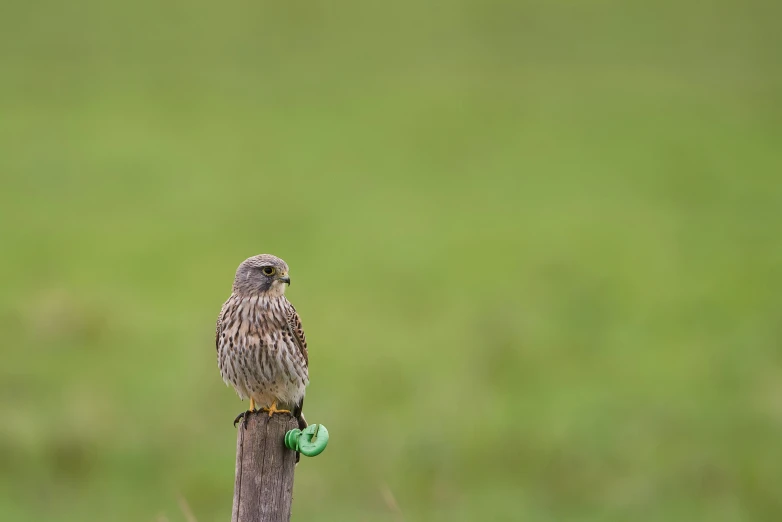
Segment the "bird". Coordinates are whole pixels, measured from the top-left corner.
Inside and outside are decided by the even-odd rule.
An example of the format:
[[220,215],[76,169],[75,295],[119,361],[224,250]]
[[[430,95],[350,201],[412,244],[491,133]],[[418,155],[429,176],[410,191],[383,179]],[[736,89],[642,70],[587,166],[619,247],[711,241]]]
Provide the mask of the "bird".
[[302,412],[305,390],[309,383],[307,342],[299,315],[285,296],[285,290],[290,285],[289,268],[286,262],[272,254],[260,254],[244,260],[237,268],[230,296],[223,305],[217,320],[215,339],[218,365],[223,382],[234,388],[241,400],[249,399],[250,405],[248,410],[239,414],[234,421],[234,426],[241,420],[246,430],[248,416],[254,412],[268,412],[269,417],[279,413],[292,413],[302,430],[308,426]]

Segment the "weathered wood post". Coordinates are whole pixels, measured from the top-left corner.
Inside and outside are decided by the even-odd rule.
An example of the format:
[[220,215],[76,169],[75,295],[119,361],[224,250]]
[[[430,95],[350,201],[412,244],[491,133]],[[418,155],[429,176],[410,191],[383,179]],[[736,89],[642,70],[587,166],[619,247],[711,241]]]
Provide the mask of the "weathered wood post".
[[270,417],[262,412],[250,414],[245,429],[240,422],[238,426],[236,461],[235,485],[232,516],[232,522],[286,522],[290,521],[296,452],[287,448],[284,443],[286,432],[297,428],[297,420],[291,414],[276,414]]

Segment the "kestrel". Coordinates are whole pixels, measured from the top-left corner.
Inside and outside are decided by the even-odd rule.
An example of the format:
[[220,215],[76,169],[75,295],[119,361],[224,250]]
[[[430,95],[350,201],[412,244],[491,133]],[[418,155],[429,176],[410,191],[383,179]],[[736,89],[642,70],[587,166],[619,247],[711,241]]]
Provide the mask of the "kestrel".
[[259,410],[270,414],[291,412],[278,406],[291,408],[302,430],[307,426],[302,411],[305,388],[309,384],[307,344],[299,316],[284,294],[290,282],[288,265],[281,259],[269,254],[261,254],[244,260],[237,269],[231,295],[223,305],[216,324],[216,344],[218,364],[223,381],[233,387],[242,400],[249,398],[251,407],[236,418],[234,425],[243,417],[245,427],[249,413]]

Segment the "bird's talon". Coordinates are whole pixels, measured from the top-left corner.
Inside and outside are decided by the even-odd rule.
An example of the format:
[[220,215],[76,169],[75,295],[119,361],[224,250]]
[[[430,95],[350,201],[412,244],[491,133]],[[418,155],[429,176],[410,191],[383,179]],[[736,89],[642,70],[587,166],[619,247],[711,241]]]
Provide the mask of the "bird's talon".
[[242,419],[242,425],[245,430],[247,427],[247,420],[249,416],[249,414],[253,412],[250,409],[239,414],[235,419],[233,423],[235,428],[240,419],[241,421]]
[[281,410],[276,408],[276,403],[272,403],[271,407],[270,408],[266,408],[266,407],[260,409],[260,411],[264,412],[268,412],[270,418],[273,414],[278,413],[291,413],[290,410]]

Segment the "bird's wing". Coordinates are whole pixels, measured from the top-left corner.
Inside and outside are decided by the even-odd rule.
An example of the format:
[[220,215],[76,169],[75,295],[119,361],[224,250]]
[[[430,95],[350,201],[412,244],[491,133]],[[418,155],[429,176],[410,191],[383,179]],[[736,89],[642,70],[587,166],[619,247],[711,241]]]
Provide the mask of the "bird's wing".
[[[308,375],[308,356],[306,339],[300,318],[294,307],[288,302],[287,323],[295,343],[299,350],[304,363],[304,370]],[[302,397],[293,409],[294,416],[297,420],[299,429],[304,430],[307,426],[307,422],[302,413],[304,397]],[[299,454],[297,452],[296,459],[298,463]]]
[[222,306],[221,310],[218,316],[216,324],[216,328],[215,341],[216,349],[219,353],[220,341],[220,336],[222,329],[223,316],[226,312],[228,305],[232,298],[228,298]]
[[287,323],[295,343],[299,350],[304,362],[305,370],[308,368],[308,355],[306,339],[300,318],[295,309],[289,302],[288,304],[287,319]]

